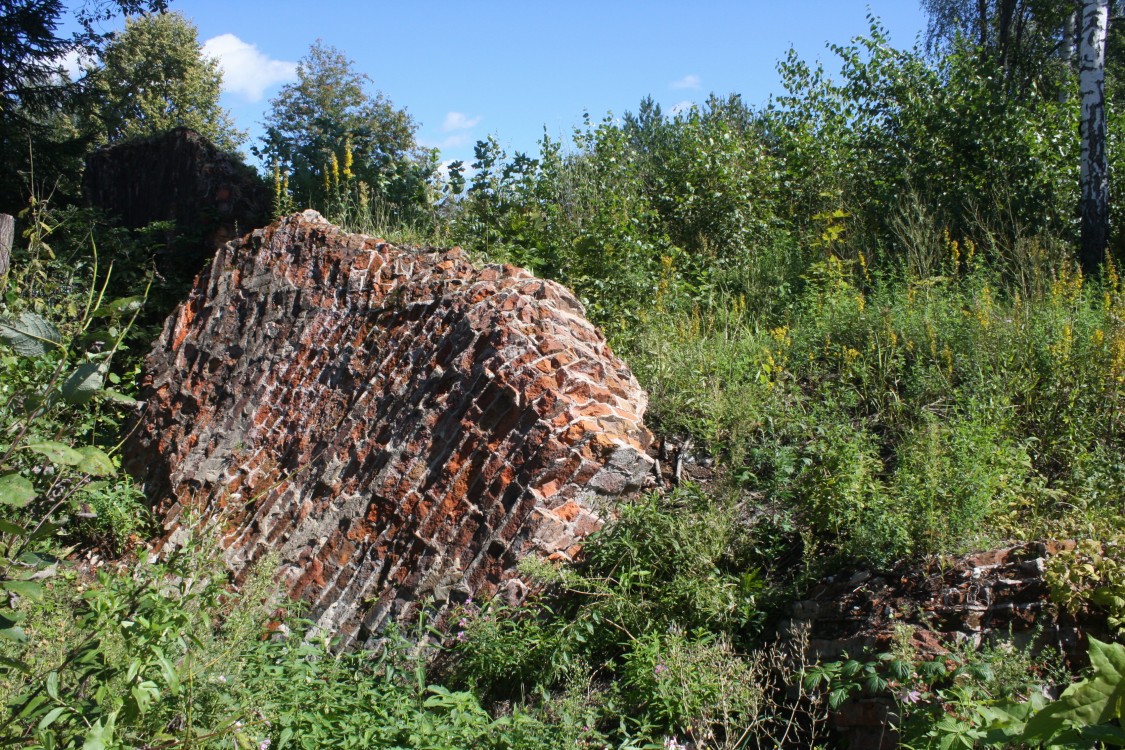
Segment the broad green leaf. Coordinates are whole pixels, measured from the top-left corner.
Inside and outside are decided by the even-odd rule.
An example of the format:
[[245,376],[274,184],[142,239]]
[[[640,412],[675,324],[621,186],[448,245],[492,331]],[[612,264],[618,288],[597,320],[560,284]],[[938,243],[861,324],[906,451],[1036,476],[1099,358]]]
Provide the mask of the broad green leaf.
[[30,666],[27,663],[20,660],[4,656],[0,656],[0,665],[17,670],[26,674],[31,674],[32,670]]
[[143,305],[143,300],[138,297],[126,297],[117,299],[102,305],[93,313],[93,317],[100,317],[117,314],[130,313],[140,309]]
[[1107,608],[1111,611],[1120,611],[1125,608],[1125,599],[1116,592],[1115,588],[1110,586],[1096,589],[1091,593],[1090,598],[1094,603],[1099,604]]
[[59,675],[57,671],[53,671],[48,674],[46,681],[46,691],[49,697],[56,701],[59,700],[59,695],[58,691],[59,683]]
[[0,518],[0,533],[11,534],[17,536],[23,536],[27,534],[27,530],[23,527],[12,522]]
[[104,384],[105,372],[104,365],[95,363],[85,363],[78,366],[62,383],[61,390],[64,399],[68,404],[79,405],[87,403],[99,392]]
[[[21,563],[38,568],[44,568],[58,563],[60,558],[55,555],[40,553],[30,551],[22,554],[18,558]],[[51,525],[53,529],[48,533],[53,534],[61,527],[57,525],[43,524],[45,526]],[[69,548],[62,550],[55,550],[61,554],[69,554]]]
[[135,398],[111,389],[104,389],[98,392],[104,398],[115,403],[128,406],[132,406],[139,403]]
[[100,718],[88,731],[83,745],[81,750],[105,750],[107,743],[112,741],[116,712],[110,714],[104,726]]
[[26,505],[36,497],[36,492],[31,482],[23,476],[13,473],[0,476],[0,504],[11,506],[18,508]]
[[1125,709],[1125,647],[1118,644],[1108,644],[1091,637],[1089,651],[1090,660],[1094,671],[1091,677],[1068,687],[1057,701],[1036,714],[1028,721],[1024,738],[1047,737],[1062,729],[1067,722],[1082,726],[1097,726],[1122,717]]
[[116,468],[109,456],[102,450],[93,446],[85,446],[75,450],[83,456],[82,461],[76,467],[83,473],[98,477],[110,476],[116,473]]
[[55,327],[44,318],[30,311],[21,312],[18,320],[0,317],[0,339],[20,355],[32,357],[41,356],[55,348],[61,348],[62,344],[61,336]]
[[[16,625],[4,626],[0,625],[0,638],[21,643],[27,640],[26,634],[20,626]],[[4,618],[0,617],[1,622]]]
[[78,466],[84,459],[83,455],[69,446],[55,441],[43,441],[35,443],[28,444],[27,448],[46,457],[53,463],[61,465]]
[[53,709],[44,716],[40,721],[38,725],[38,730],[41,731],[47,729],[52,724],[65,712],[70,709],[64,705]]
[[95,480],[87,483],[78,489],[78,492],[82,494],[93,494],[105,489],[109,486],[109,482],[102,480]]
[[867,691],[874,694],[883,691],[887,686],[886,680],[885,680],[877,674],[872,674],[864,679],[864,686]]
[[45,695],[37,693],[33,693],[31,699],[27,700],[22,709],[17,715],[17,719],[25,717],[31,717],[36,715],[40,708],[46,704],[49,700]]
[[180,691],[180,676],[176,668],[168,659],[162,651],[158,649],[153,649],[153,653],[157,657],[162,675],[167,683],[170,691],[173,695],[178,695]]
[[1125,730],[1112,725],[1103,725],[1094,727],[1085,727],[1077,731],[1084,742],[1084,746],[1094,747],[1096,742],[1106,743],[1114,746],[1121,747],[1125,746]]
[[23,580],[5,580],[0,582],[0,588],[24,597],[38,601],[42,598],[42,587],[33,581]]
[[[28,541],[36,541],[42,539],[49,539],[58,535],[58,531],[62,529],[63,525],[49,522],[40,522],[28,535]],[[73,551],[74,547],[59,548],[55,547],[54,551],[59,556],[64,557],[68,555]],[[52,556],[40,554],[37,557],[41,559],[45,559]],[[21,560],[26,557],[33,556],[25,553],[20,556]],[[56,561],[60,558],[56,557]]]
[[35,569],[25,569],[17,574],[12,580],[23,581],[34,581],[49,578],[57,574],[58,566],[57,562],[52,564],[45,565]]
[[850,697],[848,691],[841,688],[838,688],[831,691],[828,696],[829,705],[831,709],[836,710]]
[[130,692],[138,715],[144,714],[153,703],[159,699],[160,693],[158,686],[153,682],[149,680],[145,680],[133,686]]

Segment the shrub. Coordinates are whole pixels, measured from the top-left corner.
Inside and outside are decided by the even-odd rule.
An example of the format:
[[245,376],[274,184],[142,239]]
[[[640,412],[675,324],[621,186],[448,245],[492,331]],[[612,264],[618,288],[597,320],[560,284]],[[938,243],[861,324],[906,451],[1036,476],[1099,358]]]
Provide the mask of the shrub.
[[622,509],[621,516],[588,540],[585,563],[573,570],[542,564],[527,567],[548,587],[548,593],[527,606],[512,608],[496,602],[464,608],[453,645],[452,677],[462,684],[473,685],[494,699],[513,700],[549,693],[575,681],[601,685],[601,730],[615,712],[641,737],[688,730],[707,737],[719,724],[733,726],[753,713],[757,694],[748,664],[732,646],[758,630],[760,615],[755,598],[762,584],[748,566],[750,539],[735,521],[734,510],[706,497],[696,488],[686,488],[668,497],[652,495]]

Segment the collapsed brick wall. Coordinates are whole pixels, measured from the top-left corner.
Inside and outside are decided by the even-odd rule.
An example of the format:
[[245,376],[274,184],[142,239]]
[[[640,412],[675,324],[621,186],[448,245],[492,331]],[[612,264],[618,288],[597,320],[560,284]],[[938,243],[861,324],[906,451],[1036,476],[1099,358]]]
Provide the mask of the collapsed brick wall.
[[[874,654],[890,651],[895,640],[905,635],[920,657],[931,659],[958,648],[1008,643],[1035,651],[1058,649],[1072,666],[1084,663],[1088,634],[1103,636],[1105,620],[1094,613],[1069,614],[1052,605],[1044,575],[1047,559],[1063,549],[1073,549],[1073,541],[1029,543],[930,562],[925,565],[901,565],[890,571],[863,571],[826,578],[811,588],[806,599],[795,603],[783,631],[807,630],[810,656],[821,661],[836,661],[844,655],[855,658],[873,658]],[[846,747],[861,750],[890,750],[898,746],[894,703],[888,696],[862,697],[845,703],[832,717],[832,726]]]
[[903,565],[886,572],[861,571],[848,575],[828,578],[813,586],[806,599],[794,604],[793,623],[808,623],[812,649],[818,657],[831,660],[845,652],[852,654],[889,649],[896,629],[908,629],[920,653],[940,654],[953,642],[966,642],[974,648],[1000,640],[1014,640],[1017,646],[1027,646],[1032,633],[1047,639],[1070,655],[1081,652],[1078,621],[1060,620],[1058,611],[1050,603],[1044,574],[1047,557],[1072,546],[1073,542],[1035,542],[930,562],[925,565]]
[[651,437],[641,423],[647,397],[566,288],[510,266],[474,267],[460,250],[429,252],[395,247],[366,236],[347,234],[307,211],[226,245],[170,320],[146,363],[146,406],[127,451],[132,470],[143,479],[173,543],[191,518],[220,520],[226,563],[237,576],[274,548],[281,553],[281,578],[290,594],[308,600],[320,626],[339,632],[346,644],[370,638],[389,619],[408,619],[428,597],[439,607],[475,594],[521,594],[515,563],[529,553],[569,559],[585,536],[603,524],[599,498],[636,490],[647,478],[653,462],[644,454]]

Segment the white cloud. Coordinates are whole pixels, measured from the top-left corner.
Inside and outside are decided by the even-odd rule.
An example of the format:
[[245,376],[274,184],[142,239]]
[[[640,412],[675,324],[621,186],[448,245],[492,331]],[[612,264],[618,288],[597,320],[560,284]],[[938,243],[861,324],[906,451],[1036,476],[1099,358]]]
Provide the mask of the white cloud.
[[95,58],[85,54],[79,50],[71,50],[65,54],[62,58],[58,58],[58,63],[70,80],[77,80],[85,74],[85,68],[93,64]]
[[676,90],[683,89],[699,89],[701,86],[701,79],[698,75],[692,74],[688,74],[681,78],[670,83],[669,87]]
[[683,100],[673,105],[670,111],[673,116],[689,111],[692,107],[696,106],[694,101],[689,100]]
[[461,112],[451,111],[445,117],[443,122],[442,129],[445,132],[470,129],[476,125],[482,120],[481,116],[470,117]]
[[423,138],[419,138],[419,144],[427,148],[433,148],[446,149],[457,148],[465,146],[472,142],[472,140],[469,134],[454,134],[439,141]]
[[207,40],[203,45],[203,53],[218,60],[223,72],[223,90],[241,95],[251,102],[260,101],[266,89],[274,85],[296,80],[297,63],[271,59],[254,45],[245,42],[233,34],[227,33]]

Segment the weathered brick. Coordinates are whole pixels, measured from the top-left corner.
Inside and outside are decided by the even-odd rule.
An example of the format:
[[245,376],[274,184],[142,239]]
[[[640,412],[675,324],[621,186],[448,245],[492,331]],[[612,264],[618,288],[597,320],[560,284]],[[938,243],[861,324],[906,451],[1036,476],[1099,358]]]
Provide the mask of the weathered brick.
[[511,585],[517,560],[528,554],[571,558],[583,537],[603,524],[593,495],[636,490],[652,465],[644,452],[650,439],[641,422],[647,399],[624,363],[615,358],[570,291],[511,266],[473,267],[463,252],[402,248],[338,230],[311,212],[293,216],[223,247],[186,302],[170,318],[146,365],[146,407],[128,449],[130,465],[156,500],[170,543],[188,512],[222,516],[224,559],[238,577],[270,547],[281,553],[281,578],[290,593],[308,600],[321,627],[338,631],[346,642],[367,640],[389,619],[411,618],[431,596],[438,611],[452,589],[481,596],[527,589]]

